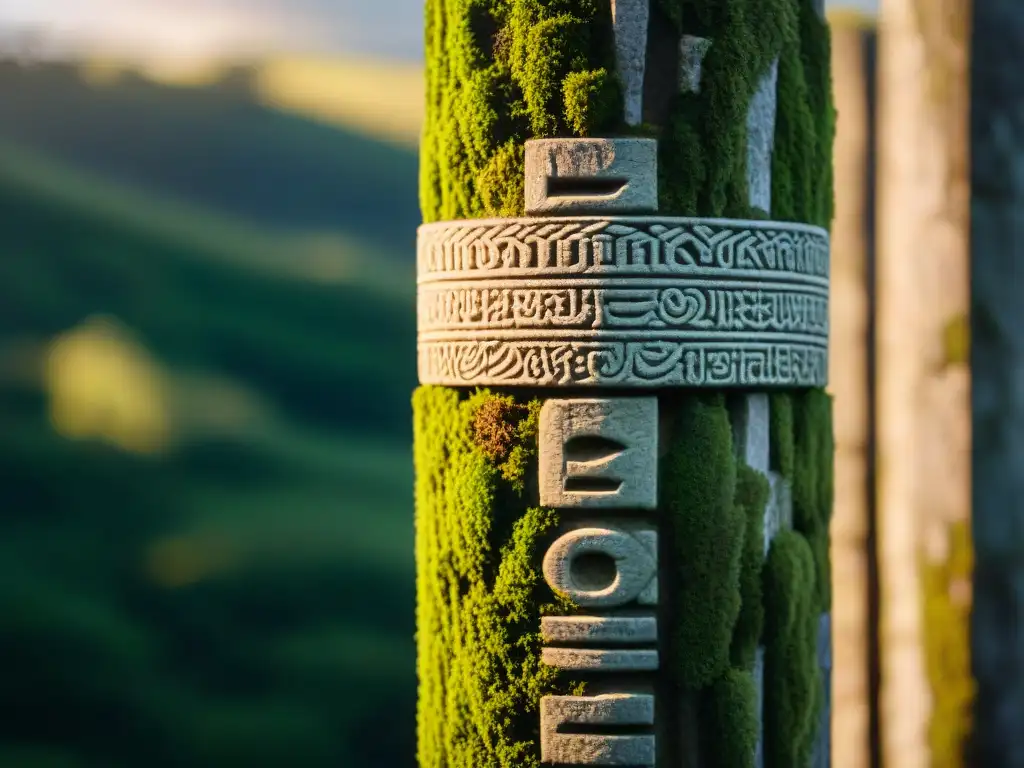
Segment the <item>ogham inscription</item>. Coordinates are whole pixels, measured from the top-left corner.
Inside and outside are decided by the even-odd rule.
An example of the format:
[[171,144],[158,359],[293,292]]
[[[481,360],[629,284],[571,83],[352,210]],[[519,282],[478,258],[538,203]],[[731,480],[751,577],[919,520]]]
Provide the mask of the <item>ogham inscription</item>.
[[[541,503],[562,510],[563,526],[543,558],[543,576],[553,592],[568,597],[581,613],[576,615],[542,617],[542,663],[574,673],[600,678],[595,695],[542,697],[541,704],[541,759],[545,764],[655,766],[656,751],[653,679],[646,686],[636,684],[636,675],[649,675],[659,670],[657,607],[659,597],[658,528],[646,517],[657,504],[658,408],[657,397],[546,400],[540,413],[539,480]],[[615,674],[628,673],[632,682],[616,685]],[[627,725],[634,733],[616,733]]]

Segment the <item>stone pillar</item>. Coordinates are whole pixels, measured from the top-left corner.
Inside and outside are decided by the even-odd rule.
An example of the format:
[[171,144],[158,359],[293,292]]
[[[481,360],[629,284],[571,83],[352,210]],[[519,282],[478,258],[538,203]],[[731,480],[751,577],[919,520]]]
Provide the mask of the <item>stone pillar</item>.
[[967,141],[967,0],[883,0],[879,25],[879,67],[877,289],[878,504],[882,674],[881,725],[884,763],[909,768],[961,765],[971,692],[968,647],[968,613],[970,609],[970,423],[967,316],[969,293]]
[[833,646],[832,768],[868,768],[871,764],[874,643],[871,549],[874,545],[872,534],[872,413],[870,371],[873,302],[872,270],[874,186],[873,118],[875,21],[849,14],[831,16],[833,82],[838,115],[834,155],[836,210],[832,231],[829,387],[835,398],[836,488],[831,534],[831,559],[835,576],[832,618]]
[[1024,84],[1020,76],[1020,53],[1024,48],[1024,7],[1013,0],[977,0],[973,5],[970,76],[971,235],[971,356],[973,424],[973,474],[974,606],[971,626],[973,669],[978,688],[974,712],[973,765],[1012,768],[1024,767],[1024,639],[1021,632],[1024,619],[1024,302],[1020,301],[1024,290]]
[[[784,768],[810,762],[827,689],[821,675],[820,614],[828,609],[828,518],[831,506],[831,424],[823,389],[827,377],[831,122],[827,31],[814,2],[787,0],[752,4],[748,13],[720,14],[721,0],[706,0],[691,20],[674,3],[618,0],[562,15],[528,4],[495,3],[487,18],[448,3],[428,2],[428,118],[423,157],[424,224],[418,238],[419,390],[415,396],[421,766],[619,765],[670,768],[753,764],[764,731],[763,765]],[[758,704],[757,658],[763,659],[763,705]]]

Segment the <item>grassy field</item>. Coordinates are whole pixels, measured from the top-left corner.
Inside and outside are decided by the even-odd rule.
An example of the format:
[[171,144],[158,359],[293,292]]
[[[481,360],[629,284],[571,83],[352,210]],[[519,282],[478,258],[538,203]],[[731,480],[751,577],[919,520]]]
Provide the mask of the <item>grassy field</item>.
[[0,66],[0,244],[0,513],[0,604],[5,683],[0,689],[0,766],[404,766],[413,764],[413,580],[409,395],[415,384],[413,265],[416,153],[393,137],[383,140],[272,106],[245,79],[186,86],[126,76],[99,86],[72,67],[25,69]]

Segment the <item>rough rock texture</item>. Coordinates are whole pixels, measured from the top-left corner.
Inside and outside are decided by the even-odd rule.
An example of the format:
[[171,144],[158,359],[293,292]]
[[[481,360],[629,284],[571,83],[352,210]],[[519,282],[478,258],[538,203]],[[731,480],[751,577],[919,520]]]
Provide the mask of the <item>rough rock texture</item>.
[[617,526],[580,523],[551,543],[542,561],[545,580],[556,594],[564,594],[576,605],[586,608],[616,608],[636,601],[642,605],[657,604],[657,532],[637,526],[633,529]]
[[629,726],[654,724],[655,698],[652,694],[606,694],[592,697],[550,697],[541,704],[541,745],[542,759],[545,763],[563,765],[616,765],[634,767],[655,765],[655,738],[650,735],[604,735],[593,733],[564,733],[565,726]]
[[1024,740],[1020,739],[1024,713],[1024,466],[1024,204],[1024,81],[1020,76],[1020,56],[1024,46],[1024,7],[1016,0],[980,0],[974,4],[971,79],[971,205],[972,289],[971,358],[973,381],[973,527],[975,552],[973,634],[973,670],[978,680],[974,745],[976,765],[1018,768],[1024,765]]
[[635,126],[641,122],[648,29],[651,0],[610,0],[615,38],[616,68],[624,88],[624,118],[627,125]]
[[525,207],[527,215],[558,215],[654,213],[658,210],[657,142],[651,139],[619,138],[615,139],[543,139],[528,141],[525,146]]
[[652,509],[657,507],[658,457],[658,403],[655,397],[627,398],[551,399],[545,402],[540,415],[539,471],[541,504],[552,507],[588,509],[603,508],[629,508]]

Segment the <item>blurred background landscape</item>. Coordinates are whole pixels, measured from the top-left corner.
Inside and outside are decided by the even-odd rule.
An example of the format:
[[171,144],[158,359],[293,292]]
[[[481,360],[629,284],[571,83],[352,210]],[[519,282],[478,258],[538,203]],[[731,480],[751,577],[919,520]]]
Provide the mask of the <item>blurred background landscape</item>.
[[38,768],[92,766],[412,766],[414,762],[414,601],[410,395],[415,385],[414,246],[418,221],[416,148],[422,112],[421,3],[416,0],[271,3],[37,0],[21,8],[0,4],[0,355],[0,659],[0,765]]

